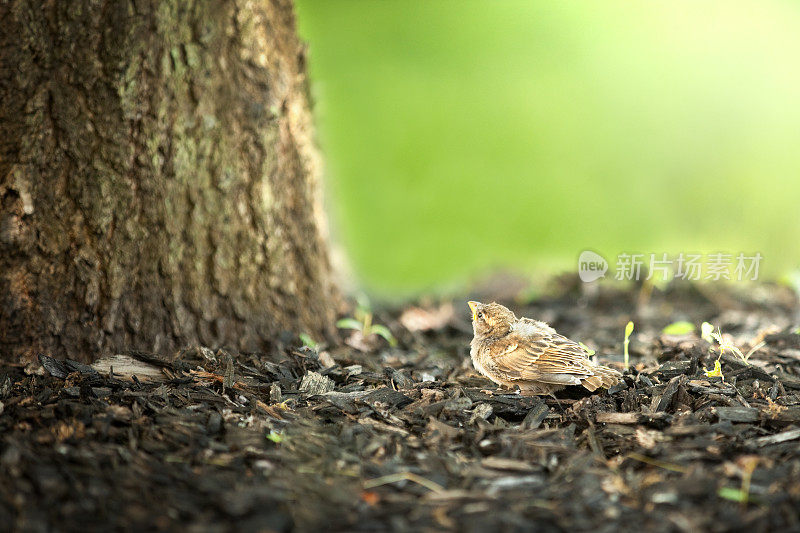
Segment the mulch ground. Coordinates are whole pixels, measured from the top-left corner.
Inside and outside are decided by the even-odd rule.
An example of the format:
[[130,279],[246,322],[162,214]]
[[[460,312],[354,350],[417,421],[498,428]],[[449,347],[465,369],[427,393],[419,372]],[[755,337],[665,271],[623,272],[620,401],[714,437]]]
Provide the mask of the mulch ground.
[[[557,393],[557,398],[524,397],[498,389],[473,371],[468,359],[469,311],[462,300],[379,312],[374,321],[389,326],[400,343],[391,349],[382,339],[357,339],[318,351],[287,344],[264,354],[234,354],[195,347],[178,354],[135,354],[113,360],[114,373],[42,355],[38,364],[0,366],[0,527],[28,531],[140,530],[234,531],[417,530],[658,531],[800,531],[800,334],[800,307],[794,294],[782,287],[763,285],[733,291],[685,286],[662,291],[604,289],[588,293],[575,287],[515,308],[521,315],[547,320],[559,331],[597,350],[599,361],[621,368],[624,325],[632,318],[631,367],[618,387],[595,395],[577,388]],[[696,334],[665,336],[661,329],[676,320],[709,321],[744,352],[763,341],[747,362],[727,350],[720,358],[723,378],[706,376],[720,352]],[[135,379],[124,376],[127,363],[140,365]]]

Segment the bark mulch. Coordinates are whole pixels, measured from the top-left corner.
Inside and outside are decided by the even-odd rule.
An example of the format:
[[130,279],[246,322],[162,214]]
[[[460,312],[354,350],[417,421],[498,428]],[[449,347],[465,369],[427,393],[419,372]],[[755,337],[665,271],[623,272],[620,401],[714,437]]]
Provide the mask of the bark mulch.
[[[523,397],[496,388],[473,372],[468,360],[469,312],[462,300],[379,312],[374,321],[389,326],[400,342],[392,349],[381,339],[351,337],[340,345],[318,351],[288,343],[263,354],[235,354],[195,347],[174,355],[130,353],[93,367],[40,355],[38,364],[0,366],[0,530],[45,531],[174,529],[192,531],[377,530],[463,530],[612,531],[635,528],[646,531],[800,530],[800,308],[792,292],[774,285],[719,290],[687,286],[659,291],[606,289],[591,293],[572,290],[513,308],[525,316],[547,320],[561,332],[597,350],[600,361],[622,368],[622,336],[628,319],[636,323],[631,343],[631,366],[622,383],[607,392],[593,394],[577,389],[557,393],[557,398]],[[676,320],[709,321],[744,352],[763,342],[746,362],[728,349],[720,358],[723,377],[707,377],[720,351],[694,333],[666,336],[661,329]]]

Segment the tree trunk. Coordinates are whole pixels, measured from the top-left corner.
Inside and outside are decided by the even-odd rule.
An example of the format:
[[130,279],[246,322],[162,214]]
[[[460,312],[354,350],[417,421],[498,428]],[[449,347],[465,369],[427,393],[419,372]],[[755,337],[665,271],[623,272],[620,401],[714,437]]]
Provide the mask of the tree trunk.
[[319,193],[318,166],[312,136],[303,48],[297,36],[291,0],[187,0],[84,0],[64,1],[14,0],[0,3],[0,255],[0,358],[26,360],[40,351],[86,361],[121,348],[164,352],[192,343],[257,351],[284,331],[320,336],[330,333],[335,313]]

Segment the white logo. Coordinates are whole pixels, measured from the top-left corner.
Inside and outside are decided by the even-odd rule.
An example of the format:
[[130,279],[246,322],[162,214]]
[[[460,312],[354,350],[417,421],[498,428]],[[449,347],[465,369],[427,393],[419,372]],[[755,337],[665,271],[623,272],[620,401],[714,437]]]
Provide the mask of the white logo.
[[608,269],[608,262],[600,255],[592,251],[586,250],[580,254],[578,262],[578,271],[581,281],[586,282],[591,282],[605,276]]

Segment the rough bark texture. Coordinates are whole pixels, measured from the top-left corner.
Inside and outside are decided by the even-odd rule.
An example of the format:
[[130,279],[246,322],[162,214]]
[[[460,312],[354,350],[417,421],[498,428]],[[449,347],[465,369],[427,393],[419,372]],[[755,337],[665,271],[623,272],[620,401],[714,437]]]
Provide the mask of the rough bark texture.
[[332,327],[334,308],[319,196],[318,171],[312,139],[302,43],[297,38],[291,0],[54,1],[14,0],[0,3],[0,293],[0,357],[25,359],[39,351],[85,360],[123,348],[165,352],[193,342],[255,351],[283,331],[323,335]]

